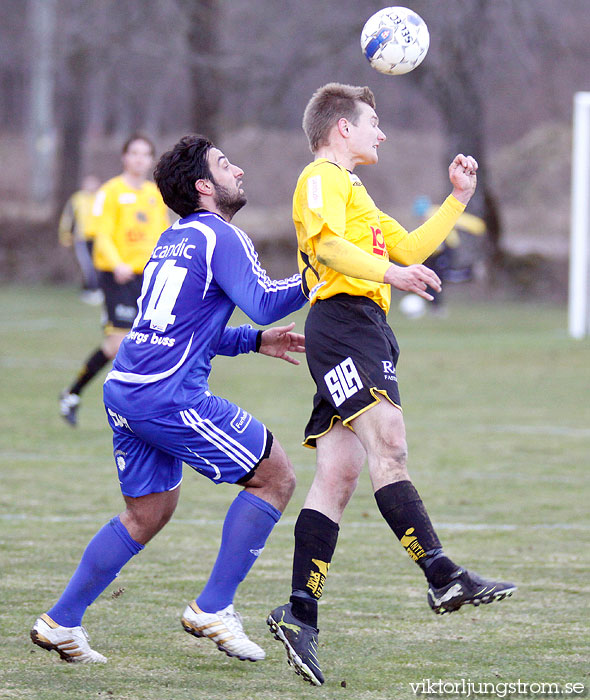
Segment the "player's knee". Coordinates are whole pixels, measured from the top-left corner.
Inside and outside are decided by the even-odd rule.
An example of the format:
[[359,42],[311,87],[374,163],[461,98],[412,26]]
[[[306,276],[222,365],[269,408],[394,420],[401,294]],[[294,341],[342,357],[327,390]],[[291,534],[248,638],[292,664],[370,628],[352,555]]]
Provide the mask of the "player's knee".
[[342,507],[346,505],[352,496],[357,487],[360,471],[359,467],[355,464],[343,463],[338,465],[318,464],[314,485],[320,489],[323,494],[328,495],[332,501]]
[[124,516],[125,524],[131,536],[139,542],[145,544],[150,540],[170,521],[175,509],[175,505],[170,504],[166,504],[159,508],[148,509],[144,508],[127,508]]
[[381,436],[376,451],[377,455],[382,461],[386,461],[397,467],[406,468],[408,454],[407,443],[404,437],[394,432]]
[[296,483],[296,477],[292,466],[284,451],[276,441],[270,456],[261,462],[254,475],[246,484],[246,488],[265,500],[271,503],[281,511],[286,507],[294,491]]
[[289,460],[285,455],[284,459],[280,463],[276,465],[275,474],[272,480],[272,486],[278,499],[285,507],[291,498],[294,492],[296,484],[296,477],[292,466]]

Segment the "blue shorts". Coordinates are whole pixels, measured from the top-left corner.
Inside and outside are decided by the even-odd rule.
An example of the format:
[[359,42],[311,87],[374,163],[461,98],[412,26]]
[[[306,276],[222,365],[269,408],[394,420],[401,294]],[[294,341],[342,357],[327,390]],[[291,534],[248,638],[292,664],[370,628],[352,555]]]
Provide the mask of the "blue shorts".
[[148,420],[128,419],[106,406],[108,420],[113,432],[114,456],[122,492],[125,496],[136,497],[158,492],[169,491],[179,486],[182,480],[182,466],[184,462],[216,483],[242,483],[252,476],[259,463],[270,454],[273,438],[265,426],[244,410],[229,401],[206,392],[201,401],[191,408]]

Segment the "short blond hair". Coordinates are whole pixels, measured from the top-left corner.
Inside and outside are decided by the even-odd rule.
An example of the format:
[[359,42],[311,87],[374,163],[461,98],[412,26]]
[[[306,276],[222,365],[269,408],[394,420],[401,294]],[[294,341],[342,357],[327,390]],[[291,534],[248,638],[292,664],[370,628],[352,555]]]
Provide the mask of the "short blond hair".
[[359,102],[364,102],[374,109],[376,105],[374,95],[369,88],[336,83],[328,83],[315,92],[305,108],[302,125],[309,142],[310,149],[315,154],[320,147],[327,145],[330,131],[340,118],[345,118],[355,124],[359,114]]

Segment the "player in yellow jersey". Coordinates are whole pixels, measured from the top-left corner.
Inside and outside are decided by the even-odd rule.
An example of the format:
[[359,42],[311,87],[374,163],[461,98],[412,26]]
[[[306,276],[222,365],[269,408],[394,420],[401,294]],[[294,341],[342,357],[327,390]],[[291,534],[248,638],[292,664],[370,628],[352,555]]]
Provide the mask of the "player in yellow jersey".
[[82,274],[82,291],[81,298],[84,302],[94,305],[101,303],[103,296],[98,284],[97,274],[93,262],[92,254],[94,239],[94,230],[90,224],[92,216],[92,209],[96,193],[100,185],[99,179],[94,175],[88,175],[83,178],[80,189],[72,194],[64,206],[58,225],[58,237],[61,245],[68,248],[72,247]]
[[391,286],[431,300],[427,285],[438,291],[442,287],[436,274],[421,264],[447,236],[475,191],[477,164],[472,156],[456,155],[448,170],[453,191],[433,216],[412,233],[378,209],[353,171],[358,164],[377,164],[377,149],[386,137],[380,128],[373,94],[366,88],[331,83],[318,90],[307,105],[302,123],[316,159],[302,171],[293,197],[293,216],[298,239],[300,268],[311,306],[305,328],[307,362],[316,385],[312,415],[305,430],[305,445],[317,448],[315,478],[296,522],[291,601],[273,610],[267,620],[273,634],[285,645],[290,663],[304,679],[318,686],[324,682],[318,659],[317,604],[323,590],[337,540],[341,515],[353,493],[366,458],[378,509],[411,558],[422,568],[428,583],[428,603],[437,614],[451,612],[468,603],[477,605],[506,597],[515,590],[514,584],[488,581],[456,565],[445,555],[425,508],[407,471],[407,448],[396,371],[399,349],[394,335],[386,320]]
[[141,291],[143,269],[160,235],[169,225],[167,209],[155,184],[146,179],[154,161],[154,145],[144,134],[134,134],[125,143],[122,150],[123,173],[105,183],[96,194],[91,225],[95,232],[94,263],[99,275],[99,283],[104,295],[105,313],[104,337],[102,343],[87,359],[77,377],[70,387],[61,393],[59,402],[61,415],[72,426],[77,426],[77,414],[82,390],[115,356],[122,340],[130,329],[137,314],[137,301]]

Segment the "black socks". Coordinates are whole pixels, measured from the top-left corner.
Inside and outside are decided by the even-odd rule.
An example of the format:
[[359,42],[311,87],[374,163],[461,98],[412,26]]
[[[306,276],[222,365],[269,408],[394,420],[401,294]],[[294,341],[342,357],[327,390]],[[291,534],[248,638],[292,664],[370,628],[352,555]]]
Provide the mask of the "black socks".
[[100,371],[104,366],[110,362],[110,359],[103,353],[102,349],[99,348],[87,359],[85,365],[82,369],[73,385],[69,389],[69,393],[76,394],[80,394],[82,390]]
[[429,583],[438,588],[448,583],[459,567],[446,556],[423,503],[411,481],[401,481],[384,486],[375,493],[376,502],[382,515],[409,555],[422,569]]
[[330,564],[337,542],[339,525],[317,510],[303,508],[300,513],[295,526],[295,544],[292,581],[292,594],[291,599],[293,615],[304,623],[317,628],[317,602],[321,596]]

